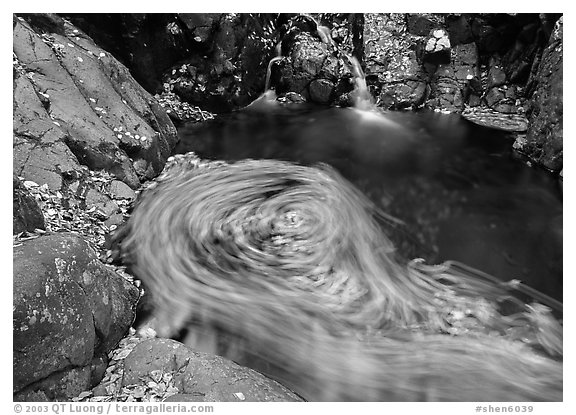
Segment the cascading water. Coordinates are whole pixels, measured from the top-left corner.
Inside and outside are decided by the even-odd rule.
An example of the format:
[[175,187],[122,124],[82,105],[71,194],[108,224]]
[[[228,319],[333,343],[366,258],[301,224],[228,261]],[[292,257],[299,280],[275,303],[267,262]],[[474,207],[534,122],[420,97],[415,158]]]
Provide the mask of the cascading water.
[[272,58],[269,63],[267,67],[267,70],[265,84],[265,88],[264,93],[268,92],[270,89],[270,83],[272,68],[273,64],[278,61],[283,59],[283,57],[281,56],[277,56],[273,58]]
[[355,87],[353,92],[354,108],[363,111],[374,111],[376,108],[374,101],[367,87],[365,75],[357,58],[353,56],[349,58],[351,64],[352,74],[353,74]]

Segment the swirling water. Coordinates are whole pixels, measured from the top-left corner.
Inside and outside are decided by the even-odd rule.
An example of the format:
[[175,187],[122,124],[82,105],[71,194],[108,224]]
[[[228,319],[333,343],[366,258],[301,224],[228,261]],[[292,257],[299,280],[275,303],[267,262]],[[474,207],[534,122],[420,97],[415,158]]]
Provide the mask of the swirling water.
[[317,107],[303,104],[283,106],[272,100],[263,105],[255,105],[204,123],[183,125],[179,130],[180,141],[174,153],[194,151],[202,158],[234,161],[248,158],[285,160],[311,165],[321,162],[329,164],[354,184],[385,212],[401,220],[404,224],[386,229],[401,255],[407,258],[421,257],[432,263],[448,260],[457,260],[504,280],[518,279],[538,290],[562,300],[562,195],[555,180],[547,172],[531,167],[513,157],[510,150],[513,138],[503,132],[474,125],[458,116],[426,112],[381,113],[351,109]]

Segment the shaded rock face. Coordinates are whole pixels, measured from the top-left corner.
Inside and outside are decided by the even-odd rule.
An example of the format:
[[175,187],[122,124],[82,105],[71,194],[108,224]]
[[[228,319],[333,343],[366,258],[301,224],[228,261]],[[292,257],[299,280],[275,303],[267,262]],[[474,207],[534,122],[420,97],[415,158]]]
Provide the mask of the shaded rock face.
[[97,43],[120,59],[130,70],[134,76],[150,93],[175,92],[182,100],[213,112],[223,112],[247,105],[263,92],[267,63],[274,55],[274,49],[277,42],[275,28],[287,17],[276,14],[256,14],[183,13],[179,14],[111,14],[67,15],[71,20],[95,39]]
[[213,112],[222,112],[246,106],[264,92],[264,86],[268,61],[274,56],[274,50],[277,42],[275,29],[277,16],[268,15],[242,14],[202,15],[181,15],[180,19],[186,21],[188,30],[197,30],[197,21],[207,19],[211,21],[209,31],[201,31],[195,38],[196,50],[163,75],[163,88],[175,92],[182,100]]
[[253,370],[242,367],[224,358],[193,351],[182,344],[172,340],[162,339],[151,339],[138,344],[125,360],[124,376],[122,386],[140,384],[152,371],[159,370],[165,373],[173,373],[175,386],[181,393],[169,397],[166,401],[177,402],[197,401],[210,402],[238,402],[242,401],[257,402],[299,401],[303,400],[283,386]]
[[134,318],[134,310],[139,294],[138,289],[100,263],[94,251],[77,235],[63,233],[44,236],[24,242],[21,246],[14,248],[13,265],[14,290],[13,335],[13,363],[14,399],[20,401],[69,399],[88,389],[99,381],[106,363],[106,355],[126,333]]
[[523,114],[526,97],[524,89],[533,71],[533,65],[538,59],[546,43],[549,22],[554,16],[545,19],[537,14],[406,14],[366,14],[364,37],[366,56],[366,73],[368,81],[378,98],[378,105],[392,109],[424,107],[460,113],[465,107],[487,106],[496,112],[508,114]]
[[187,19],[182,19],[176,14],[114,13],[114,14],[97,13],[93,14],[69,14],[65,15],[70,21],[89,35],[98,45],[111,53],[125,65],[129,68],[135,79],[150,93],[154,93],[161,88],[161,76],[173,63],[185,58],[198,42],[194,38],[206,39],[210,33],[214,19],[219,14],[196,14]]
[[529,126],[525,143],[519,146],[520,150],[538,163],[553,171],[560,172],[563,167],[563,18],[561,17],[557,22],[548,44],[542,56],[535,78],[536,88],[531,100],[529,110]]
[[[93,170],[104,170],[112,174],[132,188],[138,187],[141,181],[152,178],[159,173],[177,140],[176,130],[165,112],[144,89],[137,84],[123,65],[93,43],[91,39],[64,20],[45,15],[29,17],[30,24],[20,17],[14,19],[13,43],[14,49],[13,123],[14,139],[14,173],[40,184],[47,183],[51,189],[60,189],[68,178],[78,176],[81,163]],[[50,26],[44,21],[53,21]],[[47,28],[56,32],[46,32]]]
[[34,198],[27,189],[23,186],[21,181],[13,174],[13,234],[25,231],[33,231],[36,229],[45,229],[44,218],[41,210]]

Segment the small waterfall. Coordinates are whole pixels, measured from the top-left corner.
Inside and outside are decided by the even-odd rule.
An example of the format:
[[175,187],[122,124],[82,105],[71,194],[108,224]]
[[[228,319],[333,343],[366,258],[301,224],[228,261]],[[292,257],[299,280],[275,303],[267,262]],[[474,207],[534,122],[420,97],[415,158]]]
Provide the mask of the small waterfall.
[[326,26],[321,25],[312,15],[306,14],[301,14],[301,15],[306,17],[313,21],[316,25],[316,28],[317,34],[323,43],[336,47],[336,45],[331,35],[331,29]]
[[265,111],[277,105],[277,96],[274,90],[271,89],[270,84],[271,76],[271,72],[273,64],[281,59],[280,52],[280,42],[276,48],[277,55],[269,61],[266,75],[264,93],[246,107],[252,110],[261,110]]
[[282,56],[277,56],[273,58],[272,58],[269,63],[267,69],[264,94],[270,90],[270,84],[271,72],[273,64],[278,61],[282,59]]
[[354,101],[354,108],[361,110],[368,111],[372,111],[376,109],[373,99],[367,87],[365,76],[363,71],[357,58],[355,57],[350,57],[351,68],[354,79],[355,87],[353,93],[352,93]]
[[355,88],[352,92],[353,102],[353,109],[360,118],[363,123],[375,123],[381,126],[384,125],[399,129],[403,128],[399,124],[392,120],[381,111],[376,105],[367,87],[365,75],[357,58],[352,56],[348,56],[351,65],[351,69],[354,79]]

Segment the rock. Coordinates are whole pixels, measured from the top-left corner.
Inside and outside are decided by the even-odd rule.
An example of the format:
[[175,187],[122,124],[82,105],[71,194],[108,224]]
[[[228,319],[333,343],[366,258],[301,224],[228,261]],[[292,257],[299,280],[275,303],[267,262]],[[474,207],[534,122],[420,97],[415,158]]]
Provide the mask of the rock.
[[524,115],[511,113],[512,114],[504,114],[491,109],[483,108],[468,108],[463,111],[461,115],[468,120],[482,126],[518,133],[525,133],[528,128],[528,121]]
[[436,15],[423,13],[416,13],[412,14],[407,14],[405,20],[406,18],[406,27],[408,32],[413,35],[420,36],[425,36],[429,34],[432,29],[439,28],[440,23],[440,19]]
[[520,150],[538,163],[553,171],[560,171],[563,167],[563,42],[563,18],[560,17],[550,38],[548,45],[544,51],[536,77],[536,89],[530,102],[528,112],[529,126],[526,139],[526,145]]
[[494,108],[498,103],[505,99],[506,99],[504,90],[498,87],[494,87],[489,90],[486,95],[485,99],[487,104],[490,108]]
[[381,94],[379,99],[380,105],[386,108],[396,110],[414,107],[413,108],[419,107],[426,99],[428,91],[426,83],[424,82],[412,80],[408,80],[397,84],[390,88],[386,88]]
[[422,60],[424,62],[435,64],[446,64],[451,62],[451,45],[448,32],[443,29],[437,29],[432,29],[424,41]]
[[121,199],[134,200],[136,197],[134,190],[133,190],[123,182],[114,179],[110,185],[110,193],[113,197],[117,199]]
[[324,79],[316,79],[310,82],[309,88],[309,92],[311,101],[317,103],[323,104],[327,104],[331,102],[331,97],[333,93],[334,89],[334,85],[331,81]]
[[188,44],[188,50],[183,58],[166,60],[159,63],[170,62],[169,68],[163,72],[161,79],[165,94],[172,92],[178,95],[183,102],[199,106],[211,112],[222,112],[244,107],[254,101],[264,90],[268,62],[275,56],[275,47],[278,42],[278,32],[273,30],[281,16],[241,13],[239,14],[199,15],[195,17],[179,15],[175,21],[186,21],[185,27],[179,26],[192,40]]
[[36,229],[45,229],[44,218],[42,212],[35,199],[24,186],[17,176],[13,175],[13,235],[25,231],[33,231]]
[[100,262],[95,252],[77,235],[62,233],[44,236],[24,242],[22,246],[14,248],[13,263],[14,290],[13,335],[14,400],[25,400],[40,396],[50,400],[69,399],[88,389],[98,381],[93,375],[94,371],[102,372],[94,361],[101,358],[114,347],[127,331],[134,318],[134,308],[139,295],[138,289],[123,279]]
[[193,351],[182,344],[172,340],[156,338],[139,343],[125,360],[123,386],[142,384],[142,379],[155,370],[174,373],[174,385],[179,389],[179,394],[166,399],[172,402],[200,401],[209,402],[219,401],[232,402],[246,401],[251,402],[290,401],[302,401],[299,397],[280,384],[251,369],[245,368],[221,357]]
[[460,112],[464,109],[464,105],[469,98],[474,94],[478,95],[481,94],[481,85],[478,81],[479,75],[478,61],[479,59],[476,46],[474,43],[456,45],[452,50],[452,61],[448,64],[443,64],[439,65],[430,80],[430,86],[431,92],[430,97],[426,104],[427,107],[455,112]]
[[504,85],[506,82],[506,74],[502,65],[499,58],[493,57],[490,60],[489,65],[487,83],[488,88],[498,87]]
[[62,187],[62,177],[79,170],[79,164],[83,164],[94,170],[105,170],[133,188],[139,187],[140,181],[152,178],[159,173],[177,140],[176,130],[166,114],[147,92],[135,82],[125,67],[93,43],[91,39],[64,20],[64,34],[38,32],[23,19],[17,19],[13,32],[14,53],[19,66],[15,69],[14,92],[14,169],[17,174],[42,184],[47,182],[52,190]]
[[452,14],[445,17],[445,21],[449,35],[451,43],[454,46],[462,44],[466,44],[471,43],[474,41],[471,28],[469,23],[467,17],[463,15],[456,15]]
[[180,15],[169,13],[148,14],[144,13],[92,13],[94,14],[64,15],[74,24],[90,36],[99,46],[108,51],[128,67],[136,80],[151,93],[156,93],[161,87],[161,74],[173,65],[177,61],[184,59],[189,52],[193,44],[198,44],[195,38],[209,32],[213,22],[218,20],[219,14],[196,14]]

